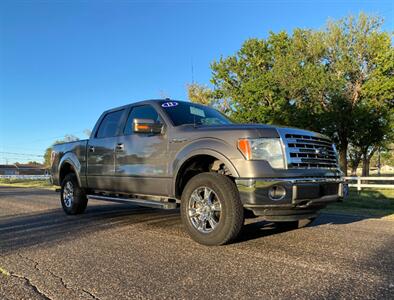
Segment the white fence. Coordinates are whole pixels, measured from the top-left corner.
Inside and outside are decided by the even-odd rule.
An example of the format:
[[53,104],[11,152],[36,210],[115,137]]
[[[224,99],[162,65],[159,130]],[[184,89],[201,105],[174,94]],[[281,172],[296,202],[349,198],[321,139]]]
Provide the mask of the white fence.
[[48,180],[50,179],[50,175],[0,175],[0,178],[5,179],[13,179],[30,180]]
[[[357,191],[361,191],[362,188],[377,188],[390,189],[394,189],[394,177],[345,177],[346,181],[349,183],[349,187],[356,187]],[[374,181],[371,183],[366,183],[369,181]],[[381,184],[375,182],[380,182],[385,182]]]

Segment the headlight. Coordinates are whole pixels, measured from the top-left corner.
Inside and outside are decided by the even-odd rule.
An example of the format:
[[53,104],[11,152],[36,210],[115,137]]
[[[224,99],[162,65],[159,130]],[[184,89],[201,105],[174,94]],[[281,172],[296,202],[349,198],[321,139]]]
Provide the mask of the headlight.
[[240,150],[247,160],[264,160],[268,161],[273,168],[285,168],[284,157],[283,155],[281,143],[279,138],[259,138],[255,139],[240,139],[238,142],[238,149]]

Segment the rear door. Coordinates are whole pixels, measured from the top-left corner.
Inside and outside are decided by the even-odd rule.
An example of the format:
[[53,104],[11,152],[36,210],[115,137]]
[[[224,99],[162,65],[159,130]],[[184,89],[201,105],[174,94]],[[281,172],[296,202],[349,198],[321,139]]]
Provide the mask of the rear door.
[[117,143],[118,136],[125,111],[125,109],[118,110],[109,112],[101,118],[100,124],[93,137],[89,140],[87,148],[87,175],[88,187],[90,188],[109,191],[114,190],[115,162],[115,150]]
[[[166,131],[166,127],[163,120],[153,106],[148,104],[131,107],[123,131],[123,135],[119,135],[117,149],[115,153],[116,177],[116,187],[118,191],[129,193],[155,195],[167,195],[171,180],[168,173],[168,141]],[[161,134],[143,133],[135,133],[132,128],[133,120],[136,119],[151,119],[158,123],[163,124],[163,130]]]

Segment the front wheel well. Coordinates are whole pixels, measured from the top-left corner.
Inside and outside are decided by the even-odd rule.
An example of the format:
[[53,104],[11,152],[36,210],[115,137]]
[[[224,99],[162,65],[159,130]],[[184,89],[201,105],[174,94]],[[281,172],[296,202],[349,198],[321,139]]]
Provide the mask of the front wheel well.
[[69,163],[64,163],[61,167],[59,174],[59,184],[61,185],[64,179],[68,174],[72,173],[76,174],[76,173],[73,166]]
[[184,188],[189,180],[196,175],[205,172],[215,172],[232,178],[232,175],[230,171],[222,161],[215,157],[210,155],[197,155],[190,158],[183,163],[178,172],[176,177],[175,190],[175,194],[176,198],[180,199]]

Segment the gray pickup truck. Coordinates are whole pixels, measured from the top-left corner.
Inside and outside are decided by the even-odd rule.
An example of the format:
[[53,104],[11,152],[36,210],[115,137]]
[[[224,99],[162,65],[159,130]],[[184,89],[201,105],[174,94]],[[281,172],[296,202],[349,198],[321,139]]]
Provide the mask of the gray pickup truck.
[[98,120],[92,132],[90,139],[55,145],[52,154],[52,183],[61,186],[60,193],[62,207],[67,214],[79,214],[84,212],[89,199],[113,201],[167,209],[174,209],[180,206],[181,215],[185,228],[194,240],[204,245],[221,245],[233,241],[240,233],[245,217],[263,216],[265,220],[273,222],[278,226],[297,229],[299,220],[315,218],[319,210],[331,202],[337,201],[343,197],[343,184],[342,173],[339,168],[336,150],[330,139],[319,133],[298,129],[256,124],[235,124],[215,109],[194,103],[165,99],[144,101],[105,111]]

